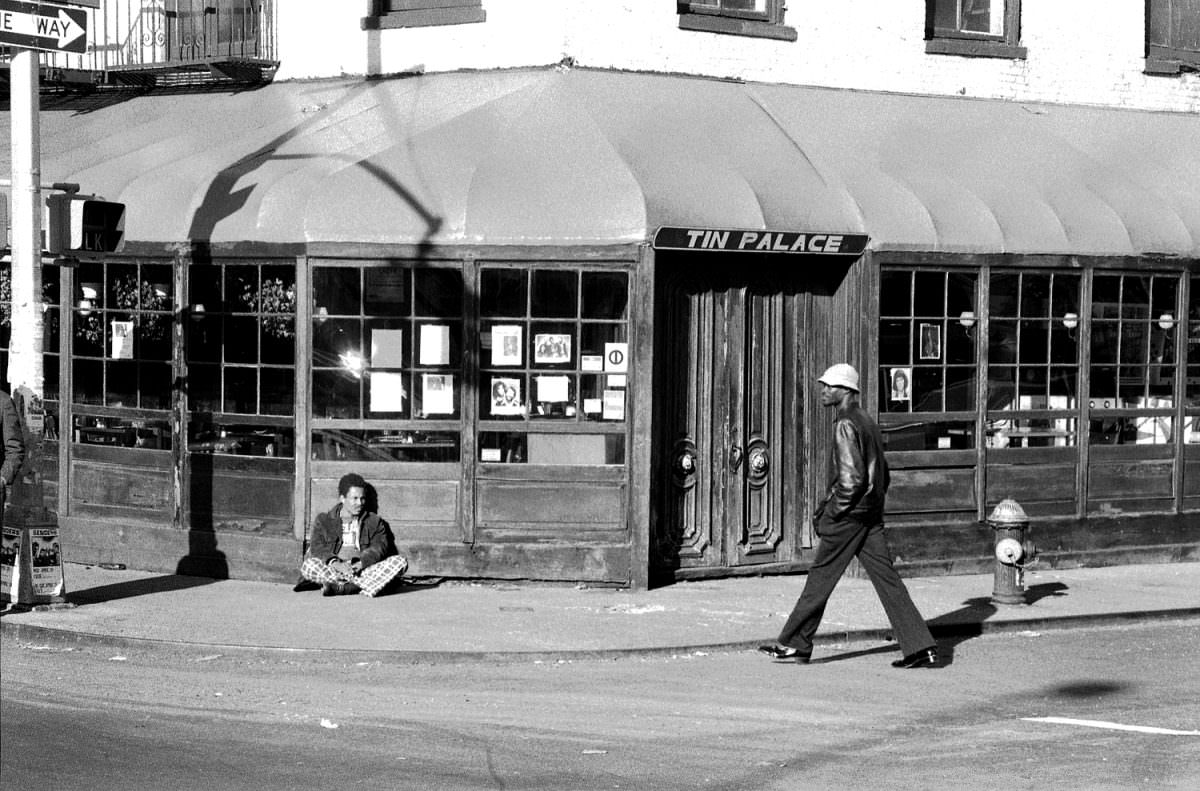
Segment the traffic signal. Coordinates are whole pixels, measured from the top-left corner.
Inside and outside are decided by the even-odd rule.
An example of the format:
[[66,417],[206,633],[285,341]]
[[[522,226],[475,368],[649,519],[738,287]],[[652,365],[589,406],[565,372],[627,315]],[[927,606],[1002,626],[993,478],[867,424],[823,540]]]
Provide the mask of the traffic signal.
[[124,226],[125,204],[107,201],[97,197],[72,194],[54,194],[47,197],[47,251],[52,254],[69,256],[92,253],[110,253],[120,251],[124,244]]

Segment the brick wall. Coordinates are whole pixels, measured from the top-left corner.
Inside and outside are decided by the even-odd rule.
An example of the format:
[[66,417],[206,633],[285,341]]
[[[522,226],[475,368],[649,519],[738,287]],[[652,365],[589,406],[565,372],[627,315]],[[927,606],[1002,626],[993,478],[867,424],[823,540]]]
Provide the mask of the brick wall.
[[796,42],[679,30],[675,0],[483,0],[486,23],[364,32],[359,25],[366,3],[327,4],[320,17],[303,11],[298,3],[281,3],[279,26],[282,79],[469,69],[512,68],[557,63],[568,57],[578,66],[689,74],[770,82],[911,93],[950,94],[1035,102],[1095,104],[1147,109],[1200,112],[1200,75],[1152,76],[1144,75],[1144,0],[1023,0],[1022,41],[1028,53],[1024,60],[925,54],[923,3],[891,0],[791,0],[785,22],[797,32]]

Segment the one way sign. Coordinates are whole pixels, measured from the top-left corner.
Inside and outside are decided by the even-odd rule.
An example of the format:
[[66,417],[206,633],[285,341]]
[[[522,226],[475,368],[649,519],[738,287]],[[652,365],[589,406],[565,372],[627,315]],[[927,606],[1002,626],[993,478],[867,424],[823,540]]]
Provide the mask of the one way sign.
[[82,53],[86,51],[87,14],[85,10],[68,8],[48,3],[34,2],[21,2],[17,0],[0,0],[0,44],[40,50]]

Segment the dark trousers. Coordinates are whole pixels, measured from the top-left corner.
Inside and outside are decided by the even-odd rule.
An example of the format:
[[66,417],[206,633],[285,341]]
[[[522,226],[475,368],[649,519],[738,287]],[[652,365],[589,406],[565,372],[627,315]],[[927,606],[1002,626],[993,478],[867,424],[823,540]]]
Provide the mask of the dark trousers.
[[872,582],[885,610],[903,654],[908,655],[934,645],[935,641],[910,596],[905,585],[893,566],[882,524],[866,525],[851,518],[837,522],[823,520],[819,526],[820,543],[804,588],[778,639],[779,644],[796,648],[805,654],[812,651],[813,641],[829,598],[853,557],[857,557]]

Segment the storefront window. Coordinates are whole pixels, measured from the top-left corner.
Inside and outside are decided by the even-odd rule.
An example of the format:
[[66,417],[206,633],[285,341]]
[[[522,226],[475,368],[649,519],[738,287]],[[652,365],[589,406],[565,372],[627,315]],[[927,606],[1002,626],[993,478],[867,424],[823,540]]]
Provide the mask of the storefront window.
[[312,387],[314,419],[341,424],[324,426],[312,434],[312,454],[315,459],[375,461],[458,462],[461,439],[457,424],[462,416],[464,296],[462,273],[459,268],[354,265],[313,267]]
[[[59,364],[61,311],[59,305],[60,283],[60,268],[56,265],[45,265],[41,270],[42,288],[43,350],[43,407],[45,414],[44,439],[53,440],[58,438],[58,427],[60,388]],[[0,264],[0,369],[6,376],[9,371],[9,351],[12,334],[12,270],[10,262],[6,261]],[[12,386],[7,380],[0,384],[6,389]]]
[[[562,431],[571,424],[616,427],[625,421],[628,398],[628,273],[571,269],[522,269],[486,267],[480,271],[479,400],[480,420],[514,424],[507,430],[491,430],[480,433],[479,458],[483,462],[596,465],[624,463],[623,434]],[[534,426],[553,423],[560,429],[553,433],[538,431]]]
[[195,453],[292,457],[295,436],[290,422],[294,412],[295,308],[296,293],[295,268],[293,264],[238,263],[219,265],[194,265],[188,268],[189,308],[187,312],[185,357],[188,370],[188,450]]
[[974,447],[973,424],[942,425],[930,418],[918,419],[919,414],[970,411],[975,408],[976,378],[977,277],[974,273],[910,270],[892,270],[882,273],[881,294],[879,400],[886,438],[893,449],[926,450]]
[[1174,438],[1172,412],[1175,404],[1174,391],[1179,364],[1176,339],[1180,333],[1178,300],[1180,280],[1175,275],[1105,274],[1094,275],[1091,314],[1090,405],[1093,415],[1090,428],[1092,442],[1096,444],[1169,444]]
[[[988,350],[988,447],[999,447],[1069,446],[1076,444],[1077,422],[1064,415],[1053,414],[1077,409],[1080,362],[1080,275],[1071,273],[1001,272],[990,275]],[[1005,415],[1005,411],[1043,413],[1024,415]]]

